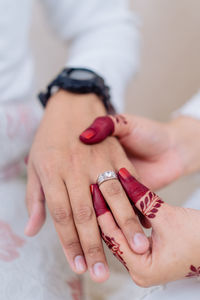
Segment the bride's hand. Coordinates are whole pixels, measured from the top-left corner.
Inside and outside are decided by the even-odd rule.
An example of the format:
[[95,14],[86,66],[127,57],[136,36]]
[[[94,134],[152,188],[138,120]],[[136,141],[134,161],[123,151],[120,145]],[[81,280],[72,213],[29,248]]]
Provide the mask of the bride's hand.
[[127,153],[136,170],[141,182],[153,190],[158,189],[168,184],[183,175],[196,171],[200,169],[200,144],[199,140],[200,134],[200,121],[189,117],[180,117],[168,123],[161,123],[144,118],[132,115],[118,115],[114,116],[107,116],[97,118],[90,127],[81,134],[80,139],[86,144],[92,144],[100,142],[110,135],[116,136]]
[[187,277],[200,276],[200,258],[199,254],[200,242],[200,236],[198,230],[200,227],[200,212],[197,210],[175,207],[169,205],[165,203],[155,194],[146,187],[137,181],[125,168],[119,170],[118,175],[120,181],[130,200],[137,208],[149,221],[152,227],[151,237],[149,238],[150,244],[150,248],[148,252],[138,255],[133,252],[129,246],[127,241],[122,231],[115,220],[101,193],[106,188],[107,182],[103,183],[99,189],[97,185],[91,185],[94,206],[97,216],[99,225],[101,229],[103,239],[116,257],[123,263],[128,270],[133,280],[140,286],[146,287],[165,283]]

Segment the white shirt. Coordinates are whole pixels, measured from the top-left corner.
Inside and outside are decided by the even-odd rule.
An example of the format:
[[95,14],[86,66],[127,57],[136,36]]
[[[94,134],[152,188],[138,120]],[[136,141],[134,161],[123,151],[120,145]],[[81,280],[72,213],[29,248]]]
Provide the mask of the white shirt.
[[[87,67],[97,72],[104,77],[108,85],[111,87],[112,99],[117,109],[122,109],[123,103],[123,93],[129,80],[136,69],[138,64],[139,45],[138,40],[138,32],[136,28],[136,21],[129,9],[129,0],[86,0],[82,1],[78,0],[41,0],[45,8],[48,15],[48,19],[62,39],[70,42],[69,55],[66,65],[68,66]],[[34,81],[35,74],[29,41],[29,32],[31,20],[31,16],[32,0],[0,0],[0,91],[0,101],[10,101],[15,100],[30,99],[33,91]]]
[[[126,86],[132,75],[136,70],[138,65],[139,47],[139,38],[138,31],[136,27],[136,20],[129,9],[129,0],[86,0],[82,1],[78,0],[40,0],[44,6],[50,22],[57,32],[61,39],[69,42],[68,59],[66,57],[66,66],[81,67],[85,67],[93,70],[103,76],[107,84],[111,89],[112,101],[117,110],[122,110],[123,106],[124,93]],[[31,20],[32,0],[0,0],[0,121],[0,178],[5,176],[1,172],[5,173],[5,169],[8,165],[17,163],[28,151],[32,142],[34,134],[40,120],[42,112],[39,103],[36,99],[34,65],[30,46],[29,35]]]

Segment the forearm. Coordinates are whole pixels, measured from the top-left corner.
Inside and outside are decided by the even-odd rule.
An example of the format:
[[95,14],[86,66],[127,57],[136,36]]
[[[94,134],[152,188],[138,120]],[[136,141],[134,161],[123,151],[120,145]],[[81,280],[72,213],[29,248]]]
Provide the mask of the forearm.
[[170,122],[169,127],[170,133],[171,131],[172,142],[176,148],[179,154],[180,159],[182,160],[183,170],[183,176],[200,170],[200,120],[191,117],[185,116],[181,116],[176,119]]

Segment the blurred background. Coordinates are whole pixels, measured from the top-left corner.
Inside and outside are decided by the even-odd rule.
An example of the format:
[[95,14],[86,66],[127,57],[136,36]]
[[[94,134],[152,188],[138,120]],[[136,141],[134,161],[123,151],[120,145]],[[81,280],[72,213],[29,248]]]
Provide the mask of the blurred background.
[[[140,29],[142,41],[141,44],[141,63],[140,70],[130,85],[127,95],[127,104],[126,109],[130,112],[163,121],[168,120],[172,111],[178,108],[200,89],[200,20],[199,15],[200,5],[200,1],[196,0],[176,0],[172,1],[164,0],[132,0],[132,8],[136,14],[140,17],[141,23]],[[54,34],[54,33],[48,25],[48,21],[40,6],[39,1],[35,1],[31,34],[31,38],[35,59],[38,85],[38,89],[44,88],[49,81],[62,67],[66,60],[67,54],[66,47]],[[188,196],[192,191],[198,180],[196,176],[191,176],[182,179],[160,192],[166,201],[179,204],[184,202]]]

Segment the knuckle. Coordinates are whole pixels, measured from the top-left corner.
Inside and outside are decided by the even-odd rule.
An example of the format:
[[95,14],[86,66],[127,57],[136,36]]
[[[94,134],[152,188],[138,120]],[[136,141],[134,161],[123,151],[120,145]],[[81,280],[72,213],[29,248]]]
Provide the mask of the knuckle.
[[138,223],[137,219],[133,216],[131,217],[130,217],[126,219],[122,222],[122,226],[124,227],[128,227],[126,228],[136,226],[138,225]]
[[123,190],[120,183],[116,180],[112,180],[111,182],[107,182],[107,184],[104,184],[104,191],[102,192],[106,193],[106,195],[111,197],[116,196],[118,196],[122,194]]
[[72,252],[76,252],[80,250],[80,244],[78,240],[74,240],[70,241],[64,241],[63,244],[64,248],[68,251]]
[[95,245],[90,247],[89,247],[87,251],[86,250],[86,255],[90,257],[90,258],[99,257],[101,254],[102,256],[102,250],[101,246],[97,245]]
[[51,180],[55,178],[55,174],[60,173],[60,171],[63,167],[63,154],[55,151],[52,153],[47,153],[45,156],[43,153],[37,163],[37,168],[38,172],[41,176],[42,177],[47,180]]
[[44,177],[46,180],[51,181],[54,176],[56,167],[55,168],[55,164],[54,162],[50,160],[46,160],[45,162],[41,163],[40,167],[39,168],[39,173],[40,173],[42,177]]
[[89,221],[93,218],[94,213],[92,207],[85,205],[87,206],[83,206],[78,209],[74,213],[74,218],[76,223],[79,224],[85,223]]
[[72,216],[71,211],[65,211],[67,210],[63,207],[57,207],[52,210],[52,216],[55,222],[60,224],[64,224],[64,225],[68,223],[68,222],[72,220]]

